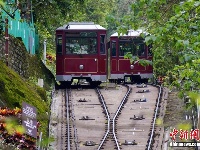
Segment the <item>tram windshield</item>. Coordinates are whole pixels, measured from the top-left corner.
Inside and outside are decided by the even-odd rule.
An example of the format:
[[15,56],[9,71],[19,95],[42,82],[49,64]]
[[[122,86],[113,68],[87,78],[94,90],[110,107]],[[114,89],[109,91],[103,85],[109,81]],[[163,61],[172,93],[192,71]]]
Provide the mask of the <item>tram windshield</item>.
[[96,32],[78,32],[74,33],[66,33],[66,54],[97,54],[97,36]]
[[119,56],[123,56],[127,54],[127,53],[131,53],[134,56],[145,56],[145,45],[143,41],[138,41],[124,40],[120,40],[119,43]]

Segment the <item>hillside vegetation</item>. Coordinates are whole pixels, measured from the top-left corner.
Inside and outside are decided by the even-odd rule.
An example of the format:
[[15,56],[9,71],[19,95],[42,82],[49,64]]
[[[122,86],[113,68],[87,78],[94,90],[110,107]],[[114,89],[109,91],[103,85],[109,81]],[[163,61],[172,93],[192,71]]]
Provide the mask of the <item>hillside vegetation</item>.
[[23,101],[28,103],[33,106],[37,108],[37,111],[38,119],[41,125],[38,131],[42,131],[44,135],[47,133],[48,121],[48,117],[46,112],[49,112],[49,104],[47,98],[46,93],[44,89],[30,82],[23,79],[19,75],[9,68],[1,61],[0,62],[0,67],[1,65],[0,74],[0,106],[2,107],[6,107],[13,108],[17,107],[21,108],[22,104]]

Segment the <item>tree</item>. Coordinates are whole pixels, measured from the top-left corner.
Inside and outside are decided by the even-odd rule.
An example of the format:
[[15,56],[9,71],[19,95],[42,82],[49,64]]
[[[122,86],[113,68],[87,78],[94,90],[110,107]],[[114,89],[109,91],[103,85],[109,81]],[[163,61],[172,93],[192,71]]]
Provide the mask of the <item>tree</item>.
[[168,84],[174,85],[180,89],[182,93],[187,92],[192,90],[197,92],[200,87],[200,41],[200,36],[199,32],[200,26],[200,2],[197,0],[185,0],[181,2],[178,0],[173,1],[171,0],[139,0],[131,4],[132,10],[130,14],[126,15],[115,24],[122,24],[118,27],[118,31],[122,33],[126,32],[129,28],[136,29],[143,27],[150,34],[144,38],[147,44],[153,44],[153,50],[154,58],[153,63],[155,77],[161,75],[166,77]]
[[121,20],[124,16],[126,16],[131,13],[131,4],[136,0],[115,0],[114,3],[114,4],[111,11],[109,15],[106,16],[106,20],[108,25],[107,26],[108,32],[108,36],[109,36],[115,32],[117,31],[117,27],[120,26]]
[[3,0],[0,0],[0,5],[4,5],[4,4]]
[[[107,14],[109,14],[112,9],[112,7],[114,4],[115,0],[98,0],[94,2],[93,0],[61,0],[63,1],[57,0],[32,0],[32,4],[31,8],[34,15],[34,22],[38,30],[40,37],[41,50],[40,51],[42,54],[43,48],[43,43],[44,39],[47,39],[48,44],[47,45],[47,53],[51,53],[51,55],[55,55],[55,31],[58,27],[68,23],[69,22],[85,22],[87,21],[94,22],[101,25],[105,27],[107,26],[106,20],[105,19]],[[28,0],[20,0],[21,5],[22,4],[26,4]],[[42,56],[41,54],[39,55]]]

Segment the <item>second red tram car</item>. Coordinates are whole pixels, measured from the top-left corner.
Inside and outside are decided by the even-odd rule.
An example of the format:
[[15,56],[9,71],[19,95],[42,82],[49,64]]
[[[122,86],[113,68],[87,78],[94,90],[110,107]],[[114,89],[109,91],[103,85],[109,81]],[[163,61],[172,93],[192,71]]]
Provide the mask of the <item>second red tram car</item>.
[[99,25],[97,25],[91,22],[84,22],[76,23],[78,22],[73,22],[58,28],[56,31],[56,43],[57,47],[56,62],[56,79],[62,83],[60,84],[66,85],[70,85],[74,79],[85,79],[89,82],[95,84],[99,84],[103,81],[106,81],[106,29]]
[[[140,35],[144,32],[141,30],[129,30],[127,34],[125,35],[120,35],[119,37],[118,33],[115,33],[111,35],[109,43],[110,47],[110,80],[119,82],[121,81],[126,82],[128,79],[131,82],[141,83],[142,82],[148,82],[148,79],[153,78],[153,69],[152,65],[143,66],[138,62],[141,60],[148,60],[148,62],[152,62],[152,57],[151,46],[147,46],[144,42],[144,39]],[[133,57],[138,58],[138,60],[131,63],[129,59],[125,59],[124,57],[127,53],[131,54]]]

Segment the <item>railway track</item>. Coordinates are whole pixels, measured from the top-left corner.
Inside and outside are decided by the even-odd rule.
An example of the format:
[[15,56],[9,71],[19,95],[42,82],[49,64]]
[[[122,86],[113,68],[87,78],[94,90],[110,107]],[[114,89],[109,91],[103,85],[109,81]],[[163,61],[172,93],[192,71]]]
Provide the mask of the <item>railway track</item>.
[[[65,113],[56,113],[62,115],[65,117],[60,116],[61,122],[56,125],[57,133],[56,132],[57,139],[52,146],[53,147],[59,149],[84,150],[99,150],[104,149],[108,150],[115,149],[119,150],[122,149],[129,150],[133,149],[142,150],[148,150],[153,149],[154,141],[157,132],[155,123],[156,121],[156,116],[158,116],[159,102],[161,96],[161,92],[157,88],[152,86],[138,88],[135,84],[130,86],[120,86],[116,89],[105,90],[96,88],[96,92],[94,89],[71,90],[65,90],[66,96],[64,93],[66,99],[65,104],[62,100],[62,110],[58,110]],[[60,138],[58,134],[62,135]]]
[[74,121],[75,126],[71,130],[77,131],[78,143],[77,142],[78,148],[76,149],[81,150],[93,150],[98,148],[98,145],[102,138],[104,134],[105,128],[105,119],[101,105],[99,101],[98,95],[97,95],[95,90],[93,89],[80,89],[82,90],[73,89],[72,92],[72,97],[71,97],[74,109],[73,110],[75,118]]
[[[157,111],[159,107],[159,101],[157,104],[158,94],[158,89],[155,87],[151,86],[147,87],[143,86],[137,87],[137,85],[131,85],[130,86],[132,89],[132,93],[125,93],[129,95],[130,94],[129,99],[127,96],[125,103],[123,101],[118,105],[116,104],[115,107],[109,108],[107,109],[113,111],[111,112],[112,114],[115,109],[120,115],[116,115],[116,121],[111,125],[114,125],[115,129],[113,131],[114,135],[114,141],[118,141],[116,145],[112,147],[110,147],[111,143],[107,144],[102,148],[106,149],[110,149],[114,148],[119,150],[120,149],[124,149],[128,150],[135,149],[139,149],[143,150],[148,149],[148,150],[153,148],[154,143],[155,131],[155,123],[154,114],[157,116],[154,112],[158,113],[157,112]],[[106,101],[112,101],[112,99],[109,95],[109,91],[102,91],[102,95],[104,95],[105,102]],[[119,109],[121,110],[118,109],[121,105],[122,103],[123,105],[124,106]],[[122,99],[120,97],[116,96],[118,99]],[[116,102],[117,101],[115,97],[114,102]],[[117,109],[116,110],[116,105],[117,106],[119,106]]]
[[[66,137],[67,135],[66,139],[66,143],[67,145],[66,146],[68,150],[72,149],[71,148],[70,135],[71,135],[70,130],[70,125],[71,127],[70,120],[70,98],[71,94],[69,90],[67,88],[65,94],[66,108],[66,123],[67,121],[66,125],[67,123],[66,128]],[[73,136],[76,137],[76,135]]]
[[[109,149],[114,148],[119,150],[121,149],[119,143],[116,131],[117,131],[116,128],[117,117],[119,116],[122,109],[124,105],[127,101],[129,95],[131,91],[131,87],[130,89],[127,85],[127,91],[125,95],[120,103],[117,108],[115,113],[111,113],[114,115],[112,117],[111,114],[110,114],[107,106],[103,96],[98,88],[96,89],[98,94],[99,98],[100,101],[103,106],[104,111],[106,116],[107,122],[107,129],[105,134],[100,144],[99,145],[98,150],[103,149]],[[114,146],[112,142],[108,142],[108,144],[107,141],[109,141],[109,138],[113,140],[111,141],[114,141]],[[115,106],[117,106],[116,104]]]
[[148,150],[155,149],[154,143],[154,139],[158,132],[159,132],[156,125],[156,119],[158,114],[158,110],[160,105],[159,99],[159,92],[158,88],[153,86],[147,85],[147,87],[137,87],[137,85],[131,85],[132,91],[129,97],[129,99],[125,105],[121,115],[118,120],[117,128],[118,130],[118,138],[120,142],[122,150],[129,150],[133,149],[140,150]]

